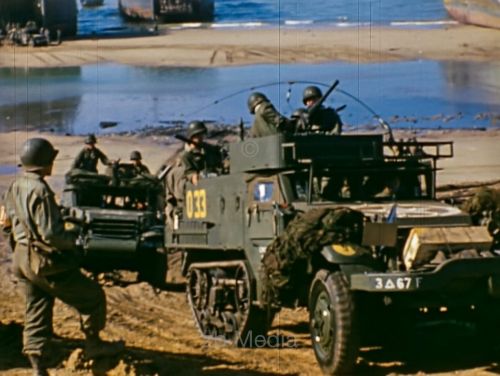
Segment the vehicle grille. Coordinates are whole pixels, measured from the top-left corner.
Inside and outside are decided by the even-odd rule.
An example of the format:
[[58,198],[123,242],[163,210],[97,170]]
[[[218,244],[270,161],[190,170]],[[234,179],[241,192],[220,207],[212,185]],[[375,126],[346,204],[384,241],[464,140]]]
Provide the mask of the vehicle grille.
[[100,236],[108,238],[121,239],[127,239],[136,238],[138,235],[138,229],[136,221],[112,220],[114,221],[98,219],[94,219],[90,225],[90,230],[94,236]]

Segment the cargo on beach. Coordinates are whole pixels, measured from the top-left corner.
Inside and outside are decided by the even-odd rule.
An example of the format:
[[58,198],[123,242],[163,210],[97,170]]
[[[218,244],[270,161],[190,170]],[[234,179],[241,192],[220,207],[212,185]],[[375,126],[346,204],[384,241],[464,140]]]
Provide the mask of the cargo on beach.
[[444,4],[447,11],[451,17],[462,23],[494,28],[500,28],[500,0],[444,0]]
[[42,27],[49,30],[51,34],[55,35],[59,30],[62,37],[71,37],[76,35],[77,31],[77,8],[76,1],[66,0],[2,0],[0,3],[0,28],[6,28],[8,24],[18,24],[23,27],[29,21],[34,21],[38,27]]
[[124,0],[119,0],[119,5],[120,13],[127,18],[139,20],[155,20],[160,22],[207,21],[212,21],[214,14],[214,0]]

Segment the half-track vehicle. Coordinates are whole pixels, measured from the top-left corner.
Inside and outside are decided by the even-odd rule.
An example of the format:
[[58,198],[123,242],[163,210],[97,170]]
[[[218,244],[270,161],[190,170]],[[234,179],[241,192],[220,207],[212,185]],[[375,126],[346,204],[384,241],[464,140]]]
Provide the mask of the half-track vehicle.
[[68,223],[76,223],[83,229],[82,233],[84,256],[81,264],[87,270],[97,273],[124,270],[137,271],[139,280],[145,281],[157,287],[163,286],[166,280],[167,266],[167,258],[164,248],[164,228],[162,187],[154,176],[134,174],[132,164],[119,163],[112,167],[113,172],[105,175],[79,170],[74,170],[67,174],[66,181],[62,197],[63,212]]
[[326,374],[340,374],[353,371],[360,345],[385,337],[379,331],[405,317],[411,322],[436,319],[469,320],[480,328],[494,322],[490,328],[498,328],[500,300],[500,256],[491,247],[492,242],[486,228],[472,226],[468,215],[457,208],[436,200],[436,177],[438,159],[453,157],[453,143],[445,141],[384,141],[383,135],[349,134],[338,136],[322,134],[276,135],[232,143],[229,150],[230,170],[228,174],[200,180],[197,186],[187,184],[182,215],[166,233],[166,249],[181,249],[184,253],[183,272],[187,278],[187,296],[197,327],[203,337],[225,341],[239,346],[258,345],[258,336],[265,336],[275,313],[282,307],[307,306],[312,345],[321,370]]

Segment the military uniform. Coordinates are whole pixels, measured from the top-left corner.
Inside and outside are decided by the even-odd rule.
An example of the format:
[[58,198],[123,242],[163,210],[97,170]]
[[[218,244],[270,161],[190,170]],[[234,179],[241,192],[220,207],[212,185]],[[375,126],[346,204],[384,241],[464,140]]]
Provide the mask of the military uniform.
[[255,110],[254,108],[255,116],[254,121],[250,132],[252,137],[263,137],[278,133],[283,131],[287,124],[287,119],[280,114],[274,107],[270,102],[265,101],[256,105]]
[[220,150],[220,148],[214,145],[205,144],[201,147],[197,147],[184,151],[181,157],[181,163],[184,168],[184,175],[189,176],[195,173],[219,173],[222,167],[222,160]]
[[135,176],[147,174],[150,174],[149,168],[146,166],[142,164],[140,165],[133,165],[133,169],[134,173]]
[[342,122],[339,115],[333,108],[321,106],[309,117],[309,125],[311,131],[324,132],[336,135],[340,135],[342,130]]
[[91,149],[87,148],[82,149],[75,159],[71,169],[80,169],[88,171],[97,173],[97,164],[99,160],[105,165],[110,165],[110,162],[106,155],[99,149],[95,147]]
[[52,314],[55,297],[77,309],[81,316],[81,328],[88,337],[96,337],[105,326],[106,308],[104,292],[98,284],[82,275],[78,267],[75,245],[75,235],[64,230],[64,223],[54,198],[54,194],[40,174],[33,172],[26,172],[12,183],[5,197],[6,214],[10,220],[12,234],[16,244],[13,260],[14,272],[24,287],[26,298],[26,312],[23,339],[23,352],[31,356],[42,356],[52,333]]

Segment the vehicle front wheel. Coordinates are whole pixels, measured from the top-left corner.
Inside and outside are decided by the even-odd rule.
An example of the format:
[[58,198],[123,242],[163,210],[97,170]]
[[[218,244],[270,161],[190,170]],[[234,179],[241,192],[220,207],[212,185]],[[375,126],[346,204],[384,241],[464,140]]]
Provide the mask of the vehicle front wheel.
[[353,372],[359,350],[359,336],[354,301],[343,274],[339,272],[332,272],[325,270],[319,270],[316,275],[311,285],[309,297],[310,332],[312,343],[316,358],[323,373],[329,375],[348,374]]

